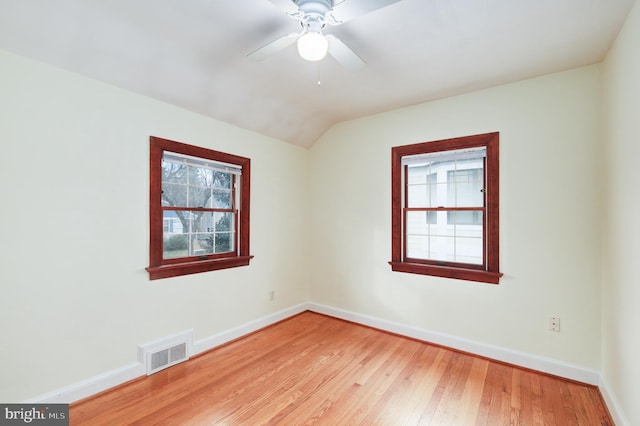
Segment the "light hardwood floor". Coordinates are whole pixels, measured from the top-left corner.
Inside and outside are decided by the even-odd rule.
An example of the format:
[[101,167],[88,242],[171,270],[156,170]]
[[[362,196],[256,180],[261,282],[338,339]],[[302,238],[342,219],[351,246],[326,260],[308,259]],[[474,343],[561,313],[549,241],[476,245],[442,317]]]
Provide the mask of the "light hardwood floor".
[[518,368],[310,312],[305,312],[146,378],[137,380],[72,405],[70,409],[71,425],[296,425],[301,424],[338,425],[563,425],[613,425],[597,388]]

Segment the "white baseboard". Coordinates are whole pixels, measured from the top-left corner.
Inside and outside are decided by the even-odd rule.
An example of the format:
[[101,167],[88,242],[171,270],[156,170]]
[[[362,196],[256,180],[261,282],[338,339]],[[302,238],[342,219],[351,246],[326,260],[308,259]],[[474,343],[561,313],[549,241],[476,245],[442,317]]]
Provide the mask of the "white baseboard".
[[599,385],[599,371],[549,358],[516,351],[505,348],[441,333],[365,315],[310,302],[307,307],[311,311],[346,320],[423,341],[444,346],[485,357],[530,369],[585,383],[593,385]]
[[631,424],[625,415],[615,395],[615,394],[607,384],[604,377],[600,376],[599,388],[604,400],[607,407],[610,413],[615,425],[620,426],[631,426]]
[[194,342],[192,355],[196,355],[205,352],[223,344],[234,340],[270,325],[308,310],[308,304],[304,303],[268,315],[217,334]]
[[[103,373],[80,382],[25,401],[27,403],[71,403],[91,396],[129,381],[146,375],[144,365],[138,361],[129,365]],[[303,303],[265,316],[242,325],[207,338],[197,341],[193,345],[193,351],[192,356],[206,351],[287,318],[308,310],[307,304]]]
[[106,372],[83,381],[31,399],[24,402],[29,403],[71,403],[98,393],[118,385],[145,375],[145,370],[142,363],[136,362],[126,366]]
[[[406,325],[366,315],[314,303],[302,303],[257,319],[198,341],[194,342],[192,356],[202,353],[275,323],[308,310],[382,330],[467,352],[515,365],[594,385],[602,385],[598,371],[560,361],[508,349],[420,328]],[[71,403],[145,375],[143,364],[136,362],[32,399],[25,402],[34,403]],[[610,409],[618,408],[610,392],[603,390],[603,395]],[[616,424],[627,425],[622,420]],[[617,413],[619,419],[625,418]]]

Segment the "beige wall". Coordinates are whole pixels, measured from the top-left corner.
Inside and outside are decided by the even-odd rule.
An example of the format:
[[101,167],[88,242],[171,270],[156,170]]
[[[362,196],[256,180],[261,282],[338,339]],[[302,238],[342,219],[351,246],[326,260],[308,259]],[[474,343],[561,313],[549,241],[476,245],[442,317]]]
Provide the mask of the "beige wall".
[[[1,190],[0,303],[2,346],[0,353],[0,401],[17,403],[137,361],[137,345],[193,327],[196,341],[308,299],[307,246],[308,211],[306,173],[309,151],[270,139],[141,96],[0,51],[0,186]],[[252,158],[252,198],[251,251],[256,257],[248,267],[149,282],[145,268],[148,262],[148,136],[156,135]],[[275,301],[269,302],[269,291],[275,290]]]
[[640,211],[640,178],[638,164],[640,153],[640,5],[636,3],[625,25],[604,64],[605,122],[603,143],[605,155],[602,163],[606,173],[606,190],[603,197],[603,267],[602,290],[603,333],[602,348],[602,375],[621,410],[626,414],[628,424],[640,425],[640,310],[640,284],[638,264],[640,257],[640,221],[637,216]]
[[[600,366],[600,218],[599,205],[601,170],[599,151],[601,107],[601,67],[596,65],[354,120],[335,126],[311,148],[311,242],[311,296],[315,302],[447,334],[596,369]],[[501,213],[501,269],[504,275],[499,286],[394,272],[390,271],[390,150],[392,146],[488,132],[500,131]],[[563,324],[561,334],[548,331],[548,316],[559,315]]]

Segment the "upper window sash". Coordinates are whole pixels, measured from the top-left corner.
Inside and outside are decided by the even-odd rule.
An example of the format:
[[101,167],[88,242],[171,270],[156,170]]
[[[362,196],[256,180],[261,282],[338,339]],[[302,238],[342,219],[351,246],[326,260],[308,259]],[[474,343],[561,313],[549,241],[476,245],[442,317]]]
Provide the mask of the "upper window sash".
[[242,167],[225,165],[221,163],[213,162],[206,160],[196,161],[185,158],[176,154],[164,152],[162,163],[162,205],[164,209],[187,208],[201,208],[215,210],[235,210],[238,203],[235,196],[236,192],[236,180],[241,178]]

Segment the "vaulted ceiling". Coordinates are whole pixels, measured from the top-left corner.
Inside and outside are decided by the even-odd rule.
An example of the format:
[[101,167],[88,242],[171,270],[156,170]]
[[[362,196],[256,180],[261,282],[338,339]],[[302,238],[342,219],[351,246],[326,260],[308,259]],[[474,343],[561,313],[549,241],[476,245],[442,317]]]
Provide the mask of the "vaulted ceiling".
[[326,26],[325,34],[335,34],[368,64],[363,70],[355,72],[344,68],[329,56],[317,63],[307,62],[299,57],[293,45],[260,62],[250,61],[245,55],[281,36],[300,31],[300,25],[268,0],[0,0],[0,48],[127,89],[237,126],[304,147],[310,147],[329,127],[340,121],[602,61],[635,0],[403,0],[337,26]]

